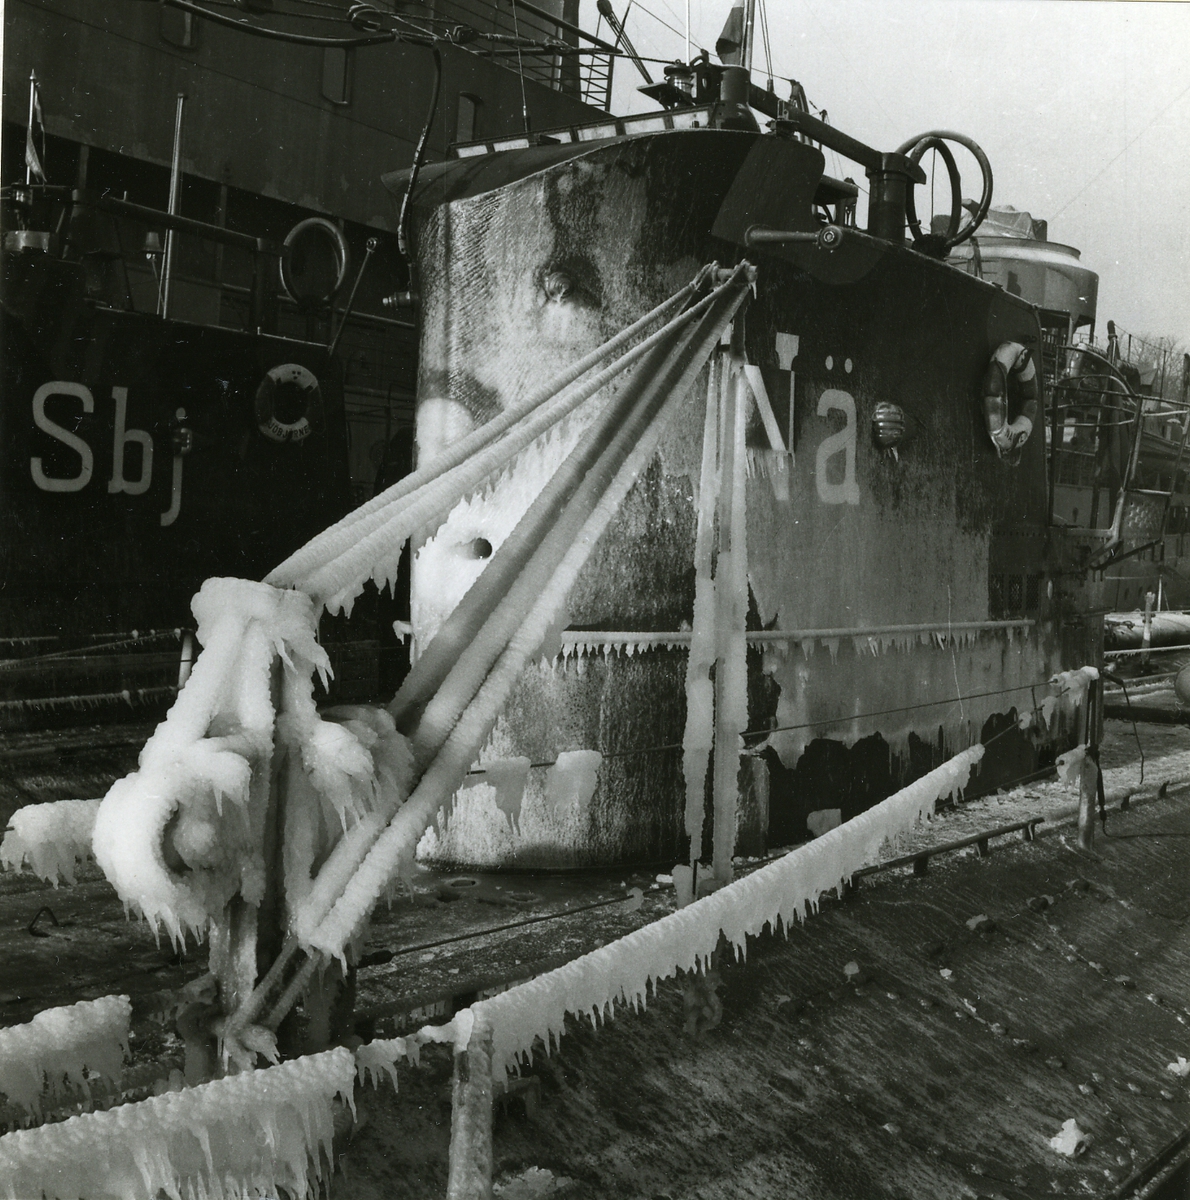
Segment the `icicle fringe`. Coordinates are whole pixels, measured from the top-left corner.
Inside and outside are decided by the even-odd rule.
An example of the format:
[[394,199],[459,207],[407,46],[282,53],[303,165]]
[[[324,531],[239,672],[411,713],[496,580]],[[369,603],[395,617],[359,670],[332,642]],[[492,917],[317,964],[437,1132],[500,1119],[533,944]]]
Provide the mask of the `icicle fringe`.
[[118,1080],[127,1051],[131,1006],[128,995],[110,996],[42,1011],[30,1022],[0,1030],[0,1090],[11,1102],[21,1105],[31,1113],[40,1114],[42,1092],[57,1095],[66,1079],[72,1086],[86,1088],[86,1071],[101,1074],[113,1081]]
[[258,1071],[248,1071],[188,1089],[0,1137],[0,1196],[15,1200],[44,1197],[48,1200],[155,1200],[162,1191],[175,1200],[235,1200],[255,1196],[276,1196],[281,1189],[295,1200],[314,1197],[330,1157],[333,1129],[332,1102],[337,1098],[354,1109],[355,1056],[346,1048],[340,1048]]
[[649,985],[677,973],[706,967],[722,933],[743,957],[747,937],[778,926],[786,929],[816,910],[821,894],[845,884],[858,869],[875,858],[883,846],[932,815],[937,801],[961,791],[984,754],[978,743],[865,812],[768,865],[651,924],[548,973],[472,1006],[470,1012],[493,1030],[493,1067],[497,1074],[526,1058],[539,1037],[547,1048],[560,1040],[567,1013],[611,1016],[616,1002],[644,1008]]
[[0,843],[0,869],[19,871],[26,862],[36,876],[56,888],[61,880],[74,885],[76,864],[92,858],[92,833],[101,800],[67,800],[23,806],[9,818],[10,829]]

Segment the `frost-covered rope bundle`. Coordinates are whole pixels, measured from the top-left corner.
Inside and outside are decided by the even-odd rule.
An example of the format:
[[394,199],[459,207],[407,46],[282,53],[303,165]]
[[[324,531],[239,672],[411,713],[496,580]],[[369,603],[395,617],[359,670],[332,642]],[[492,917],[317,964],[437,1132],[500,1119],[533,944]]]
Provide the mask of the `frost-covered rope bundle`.
[[766,866],[669,915],[546,974],[472,1006],[475,1021],[491,1028],[493,1035],[493,1068],[496,1078],[520,1056],[528,1055],[537,1037],[548,1047],[560,1038],[567,1013],[611,1016],[614,1002],[644,1005],[649,983],[707,964],[723,934],[742,956],[747,938],[779,924],[786,929],[816,909],[821,894],[846,882],[861,867],[874,860],[887,840],[893,841],[933,813],[936,802],[966,787],[972,767],[982,759],[984,747],[976,744],[863,813]]
[[337,1098],[352,1106],[357,1061],[348,1049],[338,1048],[263,1070],[242,1072],[207,1084],[0,1137],[0,1196],[13,1200],[155,1200],[160,1194],[197,1200],[239,1200],[247,1196],[274,1196],[282,1191],[296,1200],[317,1195],[324,1159],[329,1160],[333,1130],[332,1102]]
[[[67,1079],[72,1086],[86,1088],[85,1069],[117,1081],[127,1052],[131,1007],[129,996],[109,996],[43,1011],[30,1022],[0,1030],[0,1093],[34,1113],[40,1112],[40,1096],[46,1091],[55,1096]],[[0,1169],[0,1184],[4,1177]]]
[[424,761],[436,753],[515,632],[543,586],[560,564],[621,467],[649,426],[680,378],[689,373],[692,362],[702,363],[709,330],[719,327],[718,309],[712,307],[697,326],[680,332],[674,345],[659,348],[638,370],[643,379],[633,379],[590,427],[505,542],[426,651],[426,671],[413,670],[394,702],[394,712],[403,700],[429,698],[412,738],[417,756]]
[[655,320],[671,312],[693,294],[712,268],[712,264],[701,269],[694,280],[665,301],[516,404],[510,406],[491,420],[445,449],[436,457],[351,512],[291,555],[272,572],[267,581],[283,586],[282,579],[296,579],[324,560],[327,545],[337,541],[337,536],[463,462],[485,447],[545,402],[562,391],[593,367],[617,351]]
[[709,356],[720,334],[748,293],[742,288],[704,335],[698,352],[689,362],[659,413],[639,439],[555,571],[542,584],[531,608],[408,800],[371,846],[351,831],[338,846],[321,873],[311,899],[327,906],[308,945],[330,956],[342,955],[344,945],[358,930],[394,877],[410,873],[417,843],[429,823],[461,785],[528,662],[544,651],[564,620],[567,597],[593,549],[655,451],[663,431]]
[[0,868],[18,871],[27,862],[35,875],[57,887],[60,880],[75,884],[75,864],[92,858],[92,832],[101,801],[76,799],[29,805],[17,810],[9,819],[10,828],[0,843]]
[[313,539],[265,578],[274,585],[299,587],[334,613],[343,607],[347,612],[369,578],[382,588],[393,582],[404,543],[415,530],[442,514],[603,387],[680,328],[702,314],[731,285],[725,284],[673,319],[591,379],[555,397],[553,384],[509,409],[463,439],[426,466]]
[[[389,707],[395,719],[408,729],[420,706],[428,704],[421,728],[455,720],[458,712],[444,714],[435,694],[458,695],[458,687],[441,688],[450,673],[464,662],[472,663],[473,684],[463,703],[471,698],[500,650],[522,620],[541,579],[555,567],[611,477],[607,470],[617,467],[655,409],[657,393],[666,387],[666,365],[675,358],[675,342],[671,339],[655,348],[591,423],[545,483],[536,479],[537,494],[470,587],[422,651]],[[678,346],[687,347],[695,333],[690,328],[673,334]],[[472,646],[488,648],[487,658],[477,662],[475,653],[464,653]],[[492,615],[500,609],[506,618],[497,628]],[[414,741],[426,744],[424,731]]]

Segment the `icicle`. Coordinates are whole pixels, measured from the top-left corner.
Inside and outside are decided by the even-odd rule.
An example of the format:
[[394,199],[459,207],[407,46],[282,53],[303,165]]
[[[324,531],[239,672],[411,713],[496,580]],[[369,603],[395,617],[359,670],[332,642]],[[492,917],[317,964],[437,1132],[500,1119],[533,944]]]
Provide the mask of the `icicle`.
[[523,797],[531,764],[527,757],[515,757],[504,760],[494,760],[480,764],[484,774],[484,781],[495,789],[495,804],[505,814],[514,830],[518,825]]
[[823,645],[828,649],[831,656],[832,664],[836,664],[840,642],[838,637],[822,638]]
[[799,644],[801,650],[804,658],[808,660],[813,656],[816,646],[815,638],[810,637],[800,639]]
[[42,1092],[48,1090],[51,1096],[58,1094],[65,1078],[75,1087],[85,1087],[87,1070],[117,1082],[128,1047],[131,1004],[128,995],[106,997],[42,1011],[29,1023],[0,1030],[0,1090],[10,1101],[38,1114]]
[[72,886],[75,882],[75,864],[91,858],[92,831],[101,800],[67,800],[26,806],[16,811],[9,820],[10,828],[0,845],[0,868],[18,871],[26,861],[35,875],[57,888],[60,878]]
[[1080,774],[1087,748],[1083,743],[1059,756],[1056,760],[1057,773],[1062,782],[1068,784],[1079,782]]
[[284,1192],[297,1199],[313,1198],[331,1151],[333,1128],[332,1102],[337,1098],[352,1106],[357,1061],[349,1050],[340,1048],[259,1071],[247,1071],[192,1088],[0,1137],[0,1192],[13,1200],[37,1195],[67,1200],[96,1196],[119,1196],[129,1200],[154,1200],[160,1192],[221,1200]]

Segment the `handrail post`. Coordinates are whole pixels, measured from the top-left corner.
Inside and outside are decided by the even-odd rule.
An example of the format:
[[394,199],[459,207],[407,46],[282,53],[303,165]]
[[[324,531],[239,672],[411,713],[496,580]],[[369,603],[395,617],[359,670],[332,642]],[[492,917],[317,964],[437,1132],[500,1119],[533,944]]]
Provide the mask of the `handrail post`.
[[492,1138],[493,1108],[492,1030],[483,1021],[476,1021],[466,1048],[454,1052],[454,1064],[447,1200],[492,1200],[493,1149]]

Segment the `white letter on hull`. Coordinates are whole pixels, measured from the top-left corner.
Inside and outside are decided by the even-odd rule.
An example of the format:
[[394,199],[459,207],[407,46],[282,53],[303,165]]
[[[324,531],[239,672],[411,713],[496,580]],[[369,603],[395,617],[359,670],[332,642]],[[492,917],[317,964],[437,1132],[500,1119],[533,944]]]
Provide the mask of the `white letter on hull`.
[[49,492],[67,493],[80,491],[89,483],[93,472],[93,456],[89,444],[50,420],[45,413],[45,401],[51,395],[74,396],[82,402],[83,412],[89,414],[95,409],[92,395],[87,387],[77,383],[54,381],[40,386],[33,396],[32,405],[34,423],[40,429],[79,454],[81,461],[78,476],[65,478],[49,477],[44,472],[41,457],[30,458],[32,480],[39,489]]
[[168,510],[160,515],[160,526],[165,527],[172,525],[180,513],[181,494],[183,467],[183,456],[176,453],[173,458],[170,505]]
[[[822,392],[817,409],[818,416],[822,417],[832,410],[841,411],[846,421],[844,428],[824,438],[818,448],[816,458],[816,486],[820,500],[829,504],[845,503],[855,505],[859,503],[860,495],[855,473],[856,445],[856,414],[854,398],[848,393],[833,388]],[[840,452],[844,453],[843,480],[837,483],[830,482],[827,477],[829,460]]]
[[[136,429],[125,429],[128,388],[113,386],[112,393],[116,403],[114,432],[112,477],[108,484],[108,492],[113,494],[122,492],[132,495],[141,495],[150,487],[153,453],[153,439],[147,431]],[[124,447],[130,442],[142,446],[141,477],[136,481],[127,480],[124,475]]]

